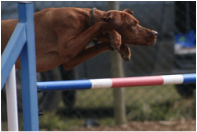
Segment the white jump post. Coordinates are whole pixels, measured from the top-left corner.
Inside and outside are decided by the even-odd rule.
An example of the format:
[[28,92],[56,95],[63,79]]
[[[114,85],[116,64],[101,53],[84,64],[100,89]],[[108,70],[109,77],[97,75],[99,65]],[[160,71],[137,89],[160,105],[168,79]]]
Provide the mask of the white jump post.
[[15,69],[15,65],[13,65],[12,69],[8,78],[6,82],[6,91],[7,105],[7,109],[8,125],[8,131],[19,131],[18,128],[18,114],[17,99],[17,95],[16,78]]

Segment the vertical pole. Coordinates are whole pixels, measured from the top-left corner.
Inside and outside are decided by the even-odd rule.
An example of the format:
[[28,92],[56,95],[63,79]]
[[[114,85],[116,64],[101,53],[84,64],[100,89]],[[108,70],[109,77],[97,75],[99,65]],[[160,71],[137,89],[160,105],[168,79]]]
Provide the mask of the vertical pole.
[[22,2],[24,3],[19,3],[18,7],[19,13],[19,22],[25,22],[26,24],[26,32],[27,40],[21,52],[20,58],[21,64],[21,72],[22,92],[23,112],[23,119],[24,131],[37,131],[39,130],[38,113],[38,101],[37,97],[36,76],[36,70],[35,51],[35,40],[34,29],[33,4],[30,2]]
[[12,69],[8,78],[6,82],[6,92],[7,104],[7,108],[8,124],[8,131],[18,131],[18,115],[17,98],[17,93],[16,80],[15,69],[15,65],[13,65]]
[[[126,123],[126,114],[125,105],[124,92],[124,88],[116,88],[118,89],[113,89],[114,99],[114,113],[115,123],[118,125]],[[112,51],[114,52],[110,52],[111,69],[111,76],[114,77],[124,77],[124,74],[122,60],[118,52],[116,51]],[[108,10],[119,10],[119,2],[117,1],[108,1]]]

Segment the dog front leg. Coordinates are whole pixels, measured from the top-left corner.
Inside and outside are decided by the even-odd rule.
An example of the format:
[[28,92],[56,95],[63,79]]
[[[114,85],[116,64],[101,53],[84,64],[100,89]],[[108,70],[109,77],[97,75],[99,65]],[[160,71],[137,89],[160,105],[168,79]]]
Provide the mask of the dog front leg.
[[74,58],[82,52],[86,47],[96,36],[102,32],[104,27],[105,27],[106,23],[104,22],[99,22],[97,23],[86,30],[80,34],[79,34],[76,36],[72,36],[66,39],[65,38],[67,35],[68,37],[68,32],[71,33],[68,31],[64,33],[66,34],[60,34],[58,38],[58,42],[59,52],[60,56],[64,63],[70,62]]
[[111,47],[119,51],[122,43],[121,36],[116,30],[112,30],[110,31],[105,31],[108,33],[111,43]]
[[111,42],[111,47],[119,51],[120,49],[121,44],[122,40],[121,39],[121,35],[115,30],[109,30],[111,31],[107,30],[109,31],[105,31],[98,35],[97,38],[98,42]]
[[128,61],[129,61],[129,60],[131,56],[131,52],[129,47],[124,44],[120,43],[122,42],[121,37],[121,35],[115,30],[110,30],[112,31],[107,31],[106,30],[107,34],[102,34],[104,33],[99,34],[99,36],[97,38],[99,42],[111,42],[111,47],[117,50],[121,56],[123,60]]
[[65,70],[69,70],[80,64],[89,59],[105,51],[109,50],[113,50],[110,45],[112,44],[109,43],[102,43],[98,45],[100,46],[99,47],[97,50],[95,46],[94,46],[89,47],[83,51],[74,58],[67,63],[63,63],[63,66]]
[[117,50],[121,56],[123,60],[128,61],[130,60],[131,54],[130,48],[124,44],[122,44],[121,35],[115,30],[111,30],[109,31],[105,31],[107,32],[110,39],[111,45],[111,47]]

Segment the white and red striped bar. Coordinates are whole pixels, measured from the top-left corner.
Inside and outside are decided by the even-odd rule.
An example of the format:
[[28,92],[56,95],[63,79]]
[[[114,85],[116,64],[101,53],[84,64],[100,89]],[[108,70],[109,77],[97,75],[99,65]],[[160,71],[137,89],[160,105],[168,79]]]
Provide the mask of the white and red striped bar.
[[168,75],[154,76],[134,77],[117,78],[105,79],[99,79],[81,80],[65,81],[61,81],[41,82],[37,82],[38,91],[39,90],[43,91],[56,90],[62,90],[81,89],[88,89],[107,88],[112,88],[125,87],[144,86],[162,85],[173,84],[193,83],[197,82],[196,81],[196,73],[192,73],[194,74],[173,75]]

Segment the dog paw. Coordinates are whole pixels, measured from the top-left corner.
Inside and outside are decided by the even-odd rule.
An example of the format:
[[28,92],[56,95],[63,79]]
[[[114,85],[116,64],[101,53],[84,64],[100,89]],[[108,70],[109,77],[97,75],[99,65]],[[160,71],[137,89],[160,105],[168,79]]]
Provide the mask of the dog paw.
[[121,44],[121,37],[115,36],[117,37],[110,36],[111,46],[113,49],[120,50]]
[[131,54],[130,48],[124,44],[122,44],[120,48],[119,52],[123,60],[128,61],[130,60]]

